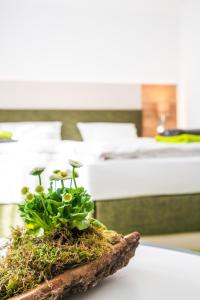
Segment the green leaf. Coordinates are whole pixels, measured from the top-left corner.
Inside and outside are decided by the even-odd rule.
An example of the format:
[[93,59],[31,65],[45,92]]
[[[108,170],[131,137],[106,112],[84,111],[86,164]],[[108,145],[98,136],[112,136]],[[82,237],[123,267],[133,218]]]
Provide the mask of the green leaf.
[[91,222],[91,224],[98,228],[107,229],[105,225],[98,220],[93,218],[92,218],[90,222]]
[[71,206],[67,204],[64,204],[64,205],[58,208],[58,212],[59,211],[61,217],[69,219],[69,212],[68,208]]
[[83,230],[88,228],[90,224],[89,220],[77,221],[75,220],[72,222],[73,228],[76,228],[80,230]]
[[87,217],[88,213],[86,212],[84,213],[72,213],[70,216],[71,219],[77,221],[81,221],[85,219]]

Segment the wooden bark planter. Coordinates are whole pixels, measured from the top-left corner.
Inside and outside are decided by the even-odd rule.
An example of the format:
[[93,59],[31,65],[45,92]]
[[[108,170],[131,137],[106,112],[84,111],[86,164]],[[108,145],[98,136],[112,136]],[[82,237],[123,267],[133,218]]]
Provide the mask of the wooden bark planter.
[[84,292],[90,288],[94,287],[106,277],[113,274],[118,270],[127,265],[131,257],[133,257],[136,249],[139,243],[140,236],[138,232],[134,232],[124,237],[116,244],[112,246],[110,253],[106,255],[87,264],[68,270],[52,279],[40,285],[34,289],[29,291],[28,292],[18,296],[10,298],[10,300],[42,300],[47,299],[51,300],[60,299],[64,296],[80,293]]

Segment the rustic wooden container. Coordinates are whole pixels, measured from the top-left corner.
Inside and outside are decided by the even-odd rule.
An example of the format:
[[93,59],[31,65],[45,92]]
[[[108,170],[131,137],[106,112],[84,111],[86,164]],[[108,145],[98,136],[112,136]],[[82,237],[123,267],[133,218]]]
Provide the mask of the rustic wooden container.
[[65,296],[74,295],[72,294],[82,293],[93,287],[94,287],[106,277],[113,274],[118,270],[127,265],[129,261],[134,255],[137,247],[139,243],[140,235],[138,232],[134,232],[122,238],[117,244],[113,245],[110,252],[106,255],[87,264],[68,270],[52,279],[25,293],[21,295],[14,297],[10,298],[10,300],[41,300],[48,299],[54,300],[61,299]]

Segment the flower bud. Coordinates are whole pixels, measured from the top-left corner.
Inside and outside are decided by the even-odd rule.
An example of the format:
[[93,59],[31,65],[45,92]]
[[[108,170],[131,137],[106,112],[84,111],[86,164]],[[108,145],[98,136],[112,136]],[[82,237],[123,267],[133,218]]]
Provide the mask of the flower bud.
[[74,168],[78,168],[82,167],[82,163],[78,162],[80,161],[73,160],[69,160],[69,164]]
[[62,199],[64,202],[71,201],[73,197],[72,196],[70,193],[65,193],[67,194],[63,195]]
[[40,185],[38,185],[35,189],[36,192],[39,193],[43,192],[44,190],[42,186]]
[[56,175],[52,174],[54,175],[50,175],[49,180],[51,181],[56,180]]
[[25,195],[29,192],[29,188],[25,186],[21,189],[21,194],[24,195]]
[[42,174],[42,172],[46,169],[42,167],[38,167],[36,168],[35,168],[29,173],[34,176],[38,176]]
[[64,171],[60,171],[60,175],[63,177],[66,177],[67,175],[68,174]]
[[57,174],[61,171],[57,169],[52,172],[55,174]]
[[29,193],[26,198],[27,201],[29,201],[33,199],[33,194],[31,193]]

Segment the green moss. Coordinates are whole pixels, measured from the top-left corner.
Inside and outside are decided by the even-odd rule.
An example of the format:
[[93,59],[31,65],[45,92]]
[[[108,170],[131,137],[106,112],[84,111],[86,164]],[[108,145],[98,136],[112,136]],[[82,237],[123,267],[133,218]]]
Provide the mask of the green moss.
[[94,227],[94,225],[83,231],[73,230],[75,231],[69,231],[65,229],[51,236],[37,237],[29,235],[23,230],[19,228],[13,229],[11,241],[7,252],[7,256],[0,260],[0,299],[4,300],[8,298],[22,293],[35,287],[42,282],[51,278],[63,272],[67,269],[89,262],[103,255],[109,251],[112,244],[117,242],[120,237],[117,233],[100,228]]

